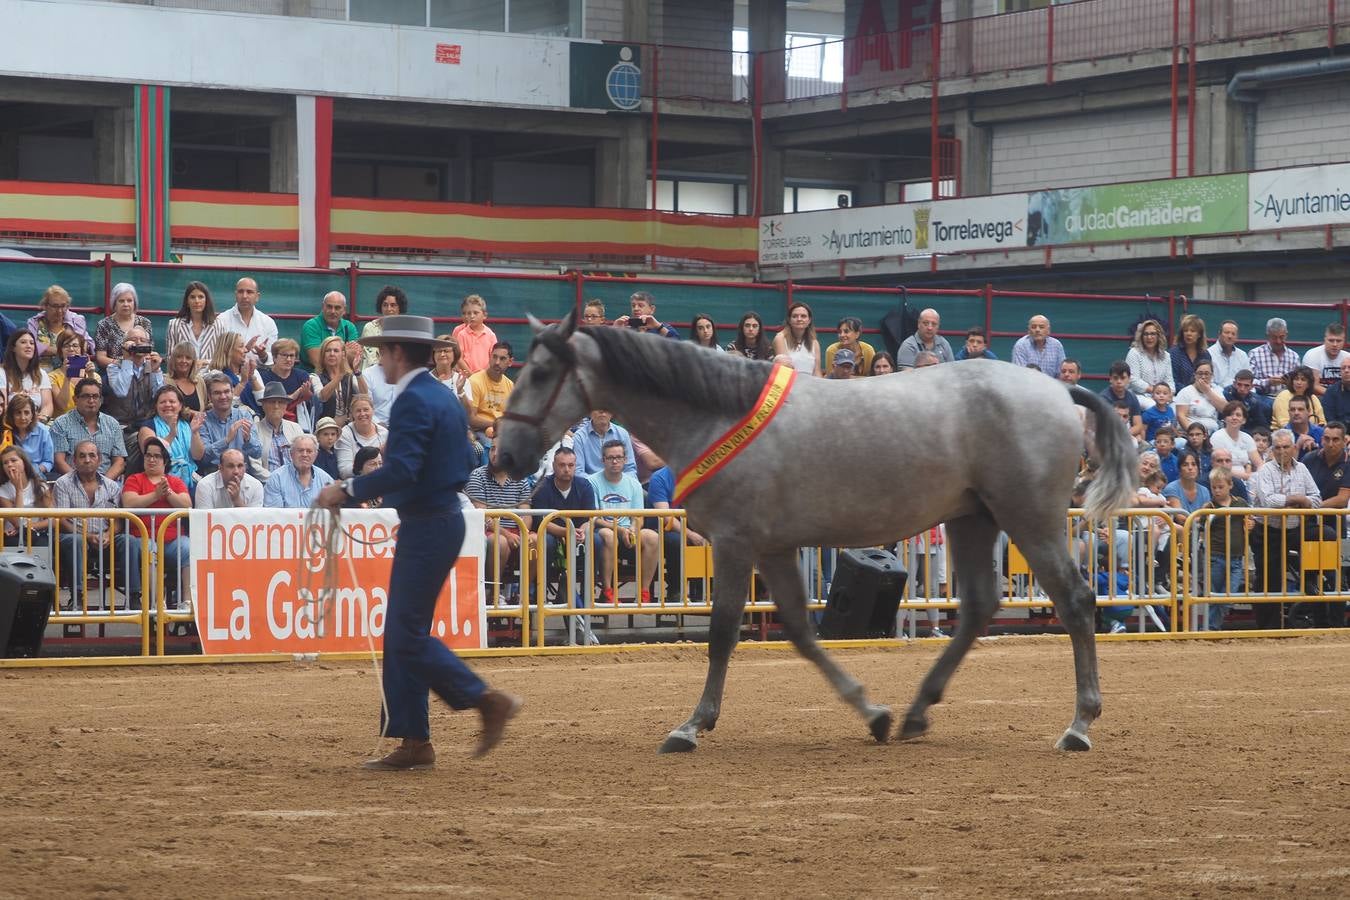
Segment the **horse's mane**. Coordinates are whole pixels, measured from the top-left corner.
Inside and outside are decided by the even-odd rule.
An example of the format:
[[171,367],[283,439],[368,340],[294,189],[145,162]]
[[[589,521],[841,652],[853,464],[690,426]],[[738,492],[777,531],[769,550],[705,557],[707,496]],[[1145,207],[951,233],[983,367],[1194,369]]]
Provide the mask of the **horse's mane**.
[[597,342],[607,373],[615,381],[650,395],[685,401],[698,408],[738,415],[747,412],[759,396],[771,368],[771,363],[749,359],[741,355],[697,346],[687,341],[638,335],[614,326],[583,326],[579,330]]

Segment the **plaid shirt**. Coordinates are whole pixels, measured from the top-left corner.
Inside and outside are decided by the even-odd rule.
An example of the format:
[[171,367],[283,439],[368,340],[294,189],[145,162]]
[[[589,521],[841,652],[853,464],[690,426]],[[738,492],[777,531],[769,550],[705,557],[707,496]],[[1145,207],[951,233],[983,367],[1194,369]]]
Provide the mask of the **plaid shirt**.
[[[1250,368],[1254,376],[1254,386],[1260,393],[1274,395],[1288,386],[1288,375],[1302,364],[1299,355],[1287,345],[1281,355],[1277,356],[1267,342],[1252,350],[1249,355]],[[1270,380],[1271,376],[1286,376],[1285,383],[1277,388],[1271,385]]]
[[[120,507],[121,499],[121,487],[115,482],[101,475],[97,476],[99,481],[92,506],[84,487],[80,484],[78,472],[72,471],[60,477],[55,484],[55,507],[60,508],[83,509],[115,509]],[[101,518],[84,519],[89,533],[101,533],[110,525],[110,520]]]
[[[126,451],[122,428],[115,418],[102,412],[98,416],[96,431],[91,435],[83,418],[77,410],[70,410],[53,421],[50,426],[54,452],[70,455],[77,444],[86,440],[92,440],[98,447],[101,459],[99,471],[100,475],[106,474],[115,457],[126,457]],[[67,463],[73,465],[73,460],[68,458]]]

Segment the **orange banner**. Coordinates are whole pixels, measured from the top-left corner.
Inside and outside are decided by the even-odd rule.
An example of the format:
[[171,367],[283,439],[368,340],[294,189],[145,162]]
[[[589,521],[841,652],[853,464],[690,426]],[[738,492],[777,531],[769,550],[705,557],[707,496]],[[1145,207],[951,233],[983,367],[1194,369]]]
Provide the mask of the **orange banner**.
[[[305,534],[304,510],[286,509],[194,510],[190,517],[192,585],[196,623],[204,654],[347,652],[381,648],[387,609],[389,577],[400,521],[393,510],[349,510],[342,513],[342,546],[337,560],[338,584],[335,597],[322,607],[315,599],[324,577],[322,556],[316,552],[323,539],[316,531]],[[453,649],[486,648],[486,612],[483,591],[484,522],[481,511],[466,510],[466,540],[458,560],[438,598],[431,633]]]

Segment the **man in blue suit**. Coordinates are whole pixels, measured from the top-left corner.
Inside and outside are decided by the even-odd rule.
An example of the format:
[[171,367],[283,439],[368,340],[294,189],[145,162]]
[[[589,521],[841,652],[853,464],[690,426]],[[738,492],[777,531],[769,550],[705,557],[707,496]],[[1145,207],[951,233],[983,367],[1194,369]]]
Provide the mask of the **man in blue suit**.
[[401,745],[383,759],[365,762],[364,767],[382,772],[433,768],[435,757],[429,733],[428,690],[433,691],[455,710],[478,708],[482,719],[482,734],[474,756],[485,755],[500,741],[507,723],[522,706],[519,698],[487,687],[456,655],[430,633],[436,599],[459,554],[466,530],[458,495],[473,468],[466,416],[457,397],[426,370],[434,349],[449,345],[435,339],[431,318],[395,314],[382,319],[382,334],[364,338],[362,343],[382,347],[382,366],[395,391],[383,466],[374,472],[325,487],[315,503],[336,512],[348,499],[365,500],[380,497],[400,515],[400,527],[391,574],[384,643],[385,735],[402,739]]

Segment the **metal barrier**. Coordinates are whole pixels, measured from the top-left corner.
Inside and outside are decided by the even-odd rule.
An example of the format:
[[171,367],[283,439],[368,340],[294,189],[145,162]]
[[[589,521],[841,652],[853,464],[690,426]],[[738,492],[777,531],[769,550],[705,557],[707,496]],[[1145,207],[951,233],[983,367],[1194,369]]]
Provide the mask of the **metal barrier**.
[[[530,561],[536,551],[535,537],[524,517],[538,515],[535,511],[523,510],[483,509],[488,530],[484,552],[485,577],[484,588],[490,588],[490,592],[485,591],[486,616],[489,620],[496,619],[518,620],[521,646],[529,646],[530,613],[528,572]],[[502,567],[511,560],[502,558],[501,546],[504,530],[519,535],[519,543],[514,552],[518,559],[516,581],[503,593]]]

